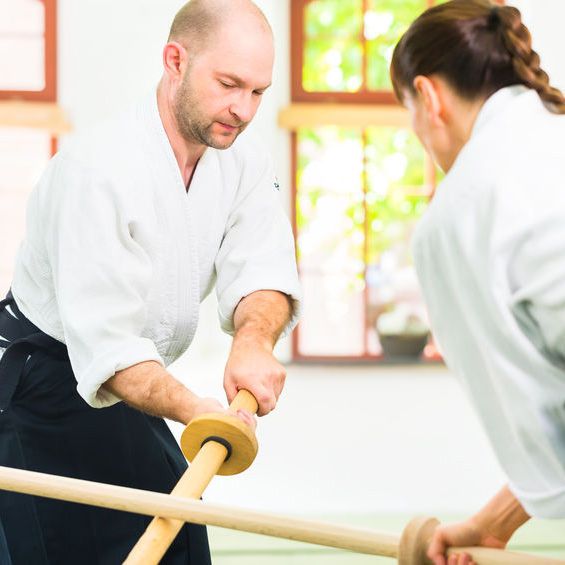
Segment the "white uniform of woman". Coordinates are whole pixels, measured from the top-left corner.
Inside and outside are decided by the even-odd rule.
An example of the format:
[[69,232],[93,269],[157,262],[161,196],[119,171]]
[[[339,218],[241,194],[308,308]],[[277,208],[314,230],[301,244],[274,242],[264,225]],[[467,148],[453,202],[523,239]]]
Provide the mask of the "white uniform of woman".
[[475,123],[471,137],[438,189],[415,235],[414,244],[415,260],[436,336],[448,365],[463,380],[510,482],[510,488],[531,515],[546,517],[565,517],[565,116],[549,113],[535,91],[520,85],[499,90],[485,103]]

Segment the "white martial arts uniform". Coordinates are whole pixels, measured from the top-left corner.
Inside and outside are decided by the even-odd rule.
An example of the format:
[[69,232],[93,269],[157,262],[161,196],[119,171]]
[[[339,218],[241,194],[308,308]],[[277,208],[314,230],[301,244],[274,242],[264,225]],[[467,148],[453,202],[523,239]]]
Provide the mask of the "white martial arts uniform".
[[256,290],[269,289],[285,292],[295,300],[294,317],[288,329],[295,325],[299,295],[293,240],[289,223],[282,209],[270,159],[265,152],[241,136],[228,150],[207,149],[196,167],[188,193],[160,118],[154,94],[124,115],[104,125],[54,157],[29,201],[26,238],[19,253],[11,292],[24,315],[47,334],[66,344],[81,396],[95,408],[114,404],[119,399],[99,387],[115,372],[149,359],[168,365],[179,357],[191,343],[197,326],[199,306],[216,281],[221,325],[228,333],[233,332],[233,312],[241,298]]
[[529,514],[540,517],[565,517],[565,117],[549,113],[535,92],[519,85],[500,90],[487,100],[478,117],[470,139],[458,156],[454,165],[438,189],[414,236],[414,254],[418,273],[430,314],[432,326],[448,365],[463,380],[510,482],[510,487]]

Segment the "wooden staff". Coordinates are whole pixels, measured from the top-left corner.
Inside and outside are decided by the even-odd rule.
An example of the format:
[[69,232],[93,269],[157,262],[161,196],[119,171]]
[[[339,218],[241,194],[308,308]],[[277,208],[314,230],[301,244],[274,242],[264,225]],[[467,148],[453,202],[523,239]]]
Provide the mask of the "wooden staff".
[[[157,515],[170,520],[215,526],[349,550],[360,553],[396,558],[408,565],[421,565],[428,562],[422,555],[427,546],[431,526],[438,522],[429,518],[412,520],[405,529],[402,537],[370,530],[339,526],[327,523],[252,511],[220,505],[213,505],[196,500],[189,500],[176,496],[34,472],[0,466],[0,489],[153,516]],[[449,553],[467,552],[478,565],[565,565],[565,561],[498,550],[473,547],[469,548],[450,548]]]
[[[246,469],[253,462],[258,448],[255,435],[243,421],[236,417],[218,413],[210,413],[194,418],[186,427],[181,437],[181,447],[188,460],[192,462],[173,490],[172,495],[189,499],[199,499],[215,474],[236,474]],[[155,512],[155,516],[124,562],[125,565],[157,565],[184,524],[184,520],[173,520]],[[232,411],[243,409],[253,414],[257,413],[258,405],[252,394],[244,390],[240,390],[230,405]]]

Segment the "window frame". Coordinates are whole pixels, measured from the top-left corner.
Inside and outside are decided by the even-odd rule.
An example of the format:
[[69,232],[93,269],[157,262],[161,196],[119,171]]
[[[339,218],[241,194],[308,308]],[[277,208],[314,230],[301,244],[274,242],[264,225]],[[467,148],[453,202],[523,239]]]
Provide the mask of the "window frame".
[[[297,213],[298,127],[321,127],[321,117],[333,115],[326,125],[336,125],[348,127],[343,120],[352,119],[351,127],[361,128],[362,137],[366,135],[365,128],[369,125],[398,125],[398,127],[409,127],[409,119],[406,111],[397,101],[392,91],[369,91],[365,88],[358,92],[306,92],[302,86],[302,76],[304,61],[304,16],[306,5],[315,0],[290,0],[290,30],[291,106],[279,114],[279,124],[290,130],[291,151],[291,222],[296,242],[298,237]],[[367,321],[367,306],[369,302],[369,289],[365,285],[364,294],[364,350],[362,355],[315,355],[300,353],[300,323],[292,334],[292,360],[301,363],[329,362],[334,363],[374,363],[385,364],[406,363],[407,359],[391,360],[369,352],[369,333]],[[431,197],[435,191],[436,179],[436,170],[431,158],[427,155],[424,165],[425,184],[431,186]],[[437,350],[432,355],[418,358],[417,363],[424,364],[443,362]],[[366,78],[366,50],[363,52],[363,77]],[[308,115],[309,124],[303,125],[298,123],[304,115]],[[437,0],[425,0],[428,8],[436,4]],[[505,0],[493,0],[496,5],[505,5]],[[363,0],[363,10],[367,10],[368,0]],[[384,123],[375,124],[376,117]],[[363,191],[367,190],[365,177]]]
[[[334,362],[338,363],[359,362],[375,362],[387,364],[406,364],[408,359],[402,358],[395,360],[385,359],[383,354],[375,354],[370,352],[370,344],[368,320],[369,289],[366,284],[363,293],[364,308],[363,313],[363,353],[356,355],[315,355],[302,353],[300,347],[300,340],[301,324],[299,323],[291,336],[292,360],[296,362]],[[297,212],[297,206],[298,184],[297,180],[298,162],[298,131],[294,128],[291,132],[291,168],[292,172],[291,183],[291,224],[296,243],[298,238]],[[436,170],[430,157],[426,156],[424,163],[424,173],[425,185],[431,186],[431,199],[436,185]],[[443,361],[438,353],[425,357],[421,356],[414,362],[422,364],[427,364]],[[367,264],[366,260],[368,241],[365,237],[364,246],[364,255],[365,261],[364,280],[367,276]],[[355,125],[359,130],[366,145],[366,126]],[[367,180],[364,166],[363,179],[363,192],[366,197],[367,190]],[[367,213],[367,202],[364,198],[365,215]],[[298,263],[298,271],[300,276],[301,269]],[[298,259],[298,245],[296,244],[296,251]],[[405,124],[397,127],[409,127]],[[394,110],[394,106],[389,109]]]
[[[379,107],[382,112],[394,114],[403,113],[393,91],[369,91],[364,87],[360,92],[306,92],[302,86],[302,75],[304,60],[304,15],[306,7],[312,0],[291,0],[290,29],[291,40],[290,47],[291,81],[291,94],[292,106],[296,103],[311,103],[303,105],[319,108],[341,105],[345,103],[353,104],[359,108]],[[299,362],[386,362],[383,357],[369,352],[369,336],[367,324],[367,307],[364,311],[364,336],[363,353],[359,355],[342,355],[336,356],[303,354],[300,350],[300,323],[292,335],[292,360]],[[298,157],[298,135],[296,126],[291,128],[291,200],[292,228],[296,240],[298,235],[297,216],[297,200],[298,188],[297,179]],[[425,164],[425,173],[426,183],[431,183],[435,188],[435,169],[427,158]],[[363,52],[363,77],[366,78],[366,50]],[[365,286],[364,293],[365,307],[369,302],[369,289]],[[427,363],[439,360],[435,358],[420,359],[420,362]],[[353,127],[360,127],[364,139],[366,134],[365,127],[358,125]],[[435,0],[426,0],[428,7],[435,5]],[[367,11],[368,1],[363,0],[363,10]],[[363,191],[367,191],[365,174]],[[406,118],[406,127],[409,123]]]
[[[369,104],[394,105],[399,104],[392,90],[381,90],[375,91],[366,89],[366,49],[363,50],[363,85],[360,91],[354,92],[333,91],[329,92],[309,92],[304,90],[302,83],[302,74],[304,63],[304,46],[305,42],[304,31],[304,15],[307,5],[316,0],[291,0],[291,15],[290,19],[291,49],[290,57],[291,65],[291,98],[293,102],[319,102],[342,103]],[[368,0],[362,0],[364,14],[367,10]],[[435,0],[426,0],[426,5],[430,7],[435,4]],[[365,41],[363,37],[364,46]]]
[[45,88],[40,91],[18,90],[0,90],[0,100],[16,100],[42,102],[56,102],[57,96],[57,0],[35,0],[44,3],[45,17],[44,40],[44,51],[45,55],[44,68]]

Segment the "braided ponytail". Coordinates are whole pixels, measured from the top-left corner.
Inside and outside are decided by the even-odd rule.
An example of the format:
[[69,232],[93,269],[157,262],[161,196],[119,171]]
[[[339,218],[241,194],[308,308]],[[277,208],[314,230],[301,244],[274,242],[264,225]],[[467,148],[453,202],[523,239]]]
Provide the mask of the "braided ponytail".
[[550,111],[557,114],[565,114],[565,97],[560,90],[550,85],[548,74],[540,66],[540,57],[532,48],[532,39],[529,31],[522,21],[520,11],[510,6],[493,7],[493,18],[499,18],[503,42],[511,56],[514,69],[517,76],[523,84],[537,91],[543,102]]
[[508,6],[494,6],[490,0],[453,0],[428,9],[414,21],[395,48],[391,65],[391,77],[396,95],[401,102],[406,91],[414,93],[413,80],[418,75],[429,76],[435,74],[443,77],[463,97],[469,100],[490,97],[494,92],[511,85],[522,84],[536,91],[550,112],[565,115],[565,98],[561,91],[551,86],[548,75],[541,69],[539,55],[533,50],[530,32],[523,23],[518,9]]

